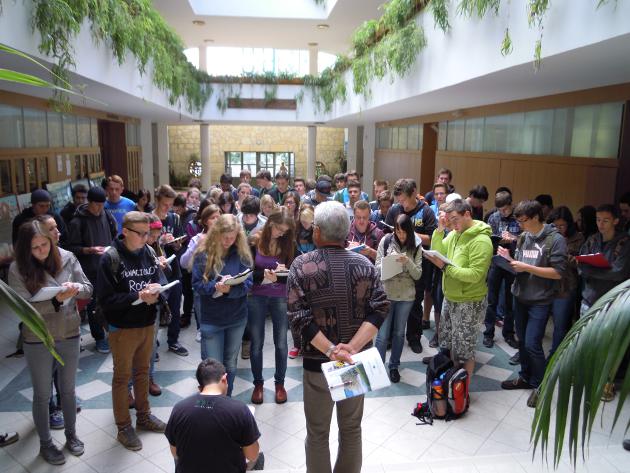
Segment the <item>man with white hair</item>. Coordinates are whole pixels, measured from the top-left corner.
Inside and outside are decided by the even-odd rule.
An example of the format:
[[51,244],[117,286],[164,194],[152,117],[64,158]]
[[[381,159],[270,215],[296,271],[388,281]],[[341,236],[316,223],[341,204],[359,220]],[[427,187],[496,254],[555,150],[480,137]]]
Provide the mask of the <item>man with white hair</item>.
[[371,346],[372,340],[388,314],[389,304],[376,269],[370,261],[363,256],[345,249],[345,242],[350,226],[349,218],[343,204],[331,201],[321,203],[315,208],[313,239],[317,249],[297,257],[292,264],[287,282],[288,298],[288,315],[291,329],[299,332],[305,341],[303,356],[303,393],[307,430],[305,445],[307,473],[328,473],[332,472],[355,473],[361,472],[362,456],[361,427],[364,398],[359,395],[336,404],[339,439],[337,458],[333,471],[330,464],[329,437],[330,423],[334,404],[320,365],[331,360],[351,362],[352,355]]

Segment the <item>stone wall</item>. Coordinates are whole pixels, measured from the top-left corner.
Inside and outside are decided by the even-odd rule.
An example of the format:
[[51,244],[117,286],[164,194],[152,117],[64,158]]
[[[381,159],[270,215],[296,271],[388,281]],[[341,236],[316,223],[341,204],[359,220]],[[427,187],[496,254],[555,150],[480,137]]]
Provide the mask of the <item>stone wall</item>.
[[[225,171],[225,152],[232,151],[285,152],[293,152],[295,156],[295,167],[296,175],[306,177],[307,127],[214,125],[210,125],[210,132],[211,172],[212,181],[217,182],[219,176]],[[169,146],[169,159],[176,175],[188,175],[188,165],[192,154],[196,155],[199,160],[200,148],[200,137],[199,126],[168,126]],[[329,173],[334,173],[339,171],[337,156],[344,148],[344,128],[317,127],[317,160],[323,163]]]

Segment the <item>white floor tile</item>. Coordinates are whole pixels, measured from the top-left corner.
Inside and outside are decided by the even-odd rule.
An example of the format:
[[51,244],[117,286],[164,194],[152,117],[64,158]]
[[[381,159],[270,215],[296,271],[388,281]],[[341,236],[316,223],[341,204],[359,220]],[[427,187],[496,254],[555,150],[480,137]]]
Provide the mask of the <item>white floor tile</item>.
[[513,372],[509,370],[488,365],[483,365],[476,373],[475,371],[475,376],[481,376],[499,381],[503,381],[513,376]]
[[425,373],[408,368],[403,368],[405,369],[400,370],[401,382],[411,385],[415,387],[420,387],[425,385],[426,379],[426,375]]
[[198,387],[198,382],[192,377],[187,377],[163,388],[174,393],[183,398],[185,398],[199,392]]
[[95,380],[76,387],[76,395],[80,398],[84,400],[89,400],[93,398],[101,395],[108,392],[111,392],[111,386],[104,382],[100,380]]
[[474,357],[477,364],[485,364],[489,362],[495,355],[491,353],[479,351],[475,351],[475,357]]

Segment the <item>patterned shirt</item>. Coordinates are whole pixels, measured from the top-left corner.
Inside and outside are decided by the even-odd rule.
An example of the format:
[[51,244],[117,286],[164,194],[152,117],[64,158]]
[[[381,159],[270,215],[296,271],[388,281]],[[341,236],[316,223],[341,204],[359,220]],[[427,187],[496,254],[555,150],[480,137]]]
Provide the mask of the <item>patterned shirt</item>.
[[328,361],[324,354],[308,343],[321,331],[333,344],[350,342],[362,323],[366,321],[379,328],[387,316],[390,304],[385,293],[376,269],[370,261],[361,255],[339,247],[323,247],[297,257],[291,266],[287,283],[288,299],[288,317],[292,330],[298,330],[304,341],[304,369],[311,371],[320,371],[321,363]]

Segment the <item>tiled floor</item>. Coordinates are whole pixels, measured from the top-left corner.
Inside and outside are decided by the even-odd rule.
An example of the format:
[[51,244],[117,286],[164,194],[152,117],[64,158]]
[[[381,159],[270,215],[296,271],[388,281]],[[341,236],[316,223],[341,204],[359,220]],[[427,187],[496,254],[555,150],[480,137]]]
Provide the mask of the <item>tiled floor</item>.
[[[491,350],[479,344],[476,373],[472,386],[472,405],[465,417],[453,422],[436,421],[433,426],[419,426],[410,414],[415,403],[424,399],[425,366],[420,363],[420,357],[433,353],[424,339],[425,354],[416,355],[406,347],[402,357],[401,382],[366,398],[363,422],[363,472],[413,472],[514,473],[554,471],[543,464],[539,452],[533,461],[529,440],[529,430],[534,410],[526,408],[527,391],[500,391],[499,382],[515,372],[507,361],[513,350],[501,341]],[[89,333],[83,337],[88,350],[82,353],[77,381],[77,392],[83,401],[83,409],[78,418],[77,432],[86,445],[86,453],[78,459],[67,454],[67,463],[61,467],[49,466],[37,456],[38,442],[30,411],[32,393],[24,359],[3,358],[14,349],[15,320],[0,314],[0,431],[19,431],[21,438],[18,443],[0,450],[0,473],[61,471],[70,473],[91,472],[115,473],[124,471],[136,473],[174,471],[173,463],[165,436],[140,432],[144,447],[137,454],[126,450],[115,441],[116,430],[111,409],[111,358],[94,352]],[[284,405],[273,404],[273,347],[269,330],[264,352],[265,376],[270,380],[266,383],[265,404],[256,407],[256,416],[262,436],[260,442],[266,458],[266,471],[288,472],[304,470],[304,453],[305,423],[303,412],[300,360],[289,360],[286,383],[290,401]],[[181,358],[167,351],[163,342],[155,379],[164,387],[162,396],[151,399],[154,413],[166,421],[175,402],[196,391],[194,370],[199,360],[199,346],[194,340],[194,329],[182,330],[181,342],[192,351],[189,357]],[[625,406],[622,418],[611,436],[610,429],[617,401],[606,406],[592,433],[588,461],[578,463],[578,471],[607,472],[630,472],[630,454],[622,449],[623,429],[630,415],[630,407]],[[249,361],[239,360],[239,370],[234,391],[235,397],[247,402],[252,391]],[[335,454],[337,443],[334,416],[330,439],[331,456]],[[568,454],[565,454],[558,471],[569,472]],[[64,440],[63,431],[53,431],[54,440],[61,444]]]

